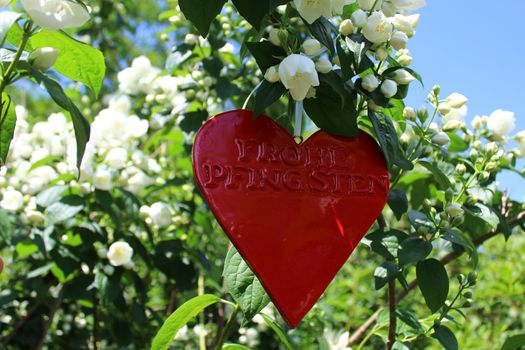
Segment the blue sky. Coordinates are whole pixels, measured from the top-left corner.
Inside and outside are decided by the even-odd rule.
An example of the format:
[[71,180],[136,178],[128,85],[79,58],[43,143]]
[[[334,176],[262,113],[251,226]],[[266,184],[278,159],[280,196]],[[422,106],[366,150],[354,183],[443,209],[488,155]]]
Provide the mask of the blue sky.
[[[468,122],[476,115],[488,115],[498,108],[515,112],[517,123],[516,131],[525,130],[525,22],[523,18],[525,11],[525,0],[427,0],[427,6],[417,11],[422,15],[416,35],[409,43],[409,49],[414,59],[412,67],[422,75],[427,89],[431,89],[434,84],[440,84],[443,97],[455,91],[462,93],[469,98]],[[515,174],[503,174],[499,179],[502,187],[507,188],[513,198],[523,200],[525,196],[525,180]],[[416,107],[423,104],[427,92],[415,83],[411,89],[407,104]]]

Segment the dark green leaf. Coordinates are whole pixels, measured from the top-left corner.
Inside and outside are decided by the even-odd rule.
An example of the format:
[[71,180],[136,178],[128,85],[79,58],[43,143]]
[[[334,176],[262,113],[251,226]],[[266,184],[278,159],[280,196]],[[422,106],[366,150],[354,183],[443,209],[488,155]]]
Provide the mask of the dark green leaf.
[[420,261],[424,259],[429,255],[432,250],[432,244],[418,237],[410,237],[401,242],[398,254],[399,262],[400,266],[404,266],[408,264],[415,264]]
[[439,188],[444,190],[450,188],[451,184],[449,178],[435,165],[429,162],[425,161],[419,161],[418,163],[424,167],[428,170],[434,175],[433,177],[438,185],[439,185]]
[[245,44],[248,49],[255,59],[260,69],[264,74],[268,68],[280,64],[282,58],[287,56],[285,51],[280,47],[276,46],[272,44],[268,41],[261,41],[259,42],[246,42]]
[[258,30],[260,29],[262,20],[270,11],[270,1],[266,1],[262,0],[258,1],[248,0],[232,0],[232,1],[240,14],[255,28]]
[[10,145],[13,138],[17,119],[15,109],[11,99],[7,94],[3,93],[1,97],[0,106],[0,167],[6,163],[9,152]]
[[395,311],[397,315],[400,320],[415,330],[419,332],[423,332],[424,330],[423,326],[421,324],[415,315],[411,312],[407,310],[399,309]]
[[264,79],[256,90],[254,95],[255,103],[253,114],[255,117],[258,116],[265,111],[265,109],[280,99],[281,96],[286,93],[286,89],[280,82],[274,83],[270,83]]
[[395,279],[397,276],[399,271],[398,266],[394,263],[389,261],[385,261],[379,266],[375,269],[374,274],[374,285],[376,290],[380,289],[384,286],[390,281]]
[[[345,96],[345,100],[341,100],[340,93],[332,88],[334,82],[323,79],[323,75],[321,75],[320,85],[316,91],[316,98],[309,98],[304,101],[304,107],[309,117],[318,127],[326,132],[334,135],[350,137],[354,137],[358,134],[356,104],[356,95],[353,93],[350,94],[346,92]],[[339,77],[340,86],[343,86],[342,82]]]
[[334,43],[332,37],[332,33],[337,33],[338,31],[331,22],[327,19],[323,17],[319,17],[316,21],[311,24],[306,23],[313,37],[315,38],[333,54],[335,53]]
[[199,110],[201,111],[189,112],[183,115],[183,119],[180,121],[179,126],[183,131],[187,133],[196,132],[200,127],[209,117],[207,110]]
[[369,116],[387,162],[390,168],[394,165],[396,165],[403,169],[408,170],[413,169],[413,165],[406,157],[400,146],[398,137],[392,121],[382,113],[371,113]]
[[430,230],[429,231],[433,232],[435,231],[435,227],[431,220],[429,219],[427,215],[421,212],[417,211],[409,211],[408,214],[409,221],[416,231],[421,227],[425,227]]
[[194,298],[185,303],[169,316],[162,326],[153,340],[151,350],[164,350],[168,349],[177,332],[185,325],[207,307],[216,303],[220,302],[220,298],[213,295],[206,294]]
[[432,312],[438,311],[444,304],[447,298],[449,290],[449,279],[445,268],[441,262],[435,259],[428,259],[417,263],[416,270],[417,282],[427,305]]
[[490,208],[480,203],[473,205],[465,205],[464,208],[472,215],[482,220],[488,224],[494,229],[498,227],[500,220],[497,214]]
[[517,350],[522,349],[525,345],[525,333],[521,333],[523,334],[518,334],[507,338],[504,343],[500,350]]
[[478,257],[477,248],[468,236],[464,234],[458,229],[454,229],[447,231],[439,237],[448,241],[458,245],[465,249],[468,253],[472,260],[475,269],[478,263]]
[[48,30],[44,29],[31,37],[31,44],[34,49],[46,47],[51,47],[59,50],[59,54],[56,63],[52,66],[60,73],[69,78],[82,83],[94,91],[95,95],[98,95],[103,83],[106,68],[104,56],[101,51],[91,46],[76,40],[72,38],[63,32]]
[[341,65],[342,77],[345,82],[349,80],[354,76],[354,72],[352,69],[354,62],[354,58],[353,53],[348,47],[347,43],[343,37],[338,37],[336,40],[336,46],[337,54],[339,58]]
[[386,259],[395,259],[397,256],[400,243],[408,237],[406,233],[396,230],[392,230],[385,232],[378,230],[366,236],[367,239],[371,240],[370,246],[372,250]]
[[19,64],[29,71],[36,80],[43,85],[56,104],[70,113],[75,131],[77,147],[77,167],[80,168],[85,149],[90,136],[90,127],[88,122],[79,110],[64,92],[61,86],[55,81],[39,71],[33,68],[28,64],[23,62]]
[[398,189],[395,189],[390,191],[388,202],[389,207],[391,208],[396,218],[400,220],[403,214],[407,212],[408,208],[408,202],[406,192]]
[[181,10],[187,19],[189,19],[198,30],[203,37],[207,37],[211,23],[221,11],[226,0],[179,0],[179,5]]
[[251,350],[251,349],[245,346],[237,344],[225,344],[224,346],[223,344],[222,350]]
[[270,301],[269,297],[258,279],[243,259],[236,249],[233,246],[228,252],[225,261],[223,274],[226,283],[227,289],[243,312],[246,319],[250,320],[266,306]]
[[72,197],[65,197],[60,201],[53,204],[46,208],[45,213],[47,217],[47,221],[49,225],[52,225],[63,222],[73,217],[78,213],[84,208],[83,200],[79,197]]
[[434,334],[432,334],[432,337],[438,340],[446,350],[457,350],[459,346],[456,338],[452,331],[447,327],[442,325],[434,327]]
[[281,343],[285,348],[287,350],[291,350],[293,349],[291,345],[286,336],[277,324],[276,322],[266,315],[265,314],[261,314],[261,315],[266,323],[273,331],[277,336]]

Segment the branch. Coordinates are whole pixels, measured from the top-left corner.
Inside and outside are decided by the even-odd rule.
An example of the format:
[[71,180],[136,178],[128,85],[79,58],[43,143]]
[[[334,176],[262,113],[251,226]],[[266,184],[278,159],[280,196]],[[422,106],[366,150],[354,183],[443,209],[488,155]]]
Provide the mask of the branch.
[[35,349],[37,350],[41,350],[45,344],[45,341],[47,337],[47,335],[51,326],[56,312],[59,308],[62,303],[63,299],[63,296],[64,288],[62,287],[59,293],[58,297],[53,304],[50,310],[48,317],[48,319],[44,325],[44,330],[43,328],[42,336],[38,345]]
[[[348,345],[352,345],[362,338],[362,337],[376,322],[380,312],[381,308],[380,308],[365,321],[366,322],[354,332],[349,339]],[[498,235],[499,231],[496,229],[473,240],[473,242],[476,247],[481,245],[485,242]],[[417,280],[414,280],[409,283],[407,288],[401,291],[396,298],[398,303],[406,297],[417,285]],[[465,252],[452,252],[439,260],[445,265],[461,256]],[[525,211],[519,214],[514,218],[508,221],[509,226],[513,227],[522,223],[525,218]]]
[[388,293],[389,315],[389,322],[388,335],[386,343],[386,350],[391,350],[396,339],[396,331],[397,323],[396,306],[395,283],[396,279],[393,279],[388,282]]
[[26,315],[17,322],[8,336],[5,337],[2,343],[2,344],[5,348],[9,344],[13,337],[17,334],[18,330],[22,328],[30,317],[33,315],[40,305],[41,305],[40,302],[36,302],[36,303],[32,305],[30,309],[28,310]]

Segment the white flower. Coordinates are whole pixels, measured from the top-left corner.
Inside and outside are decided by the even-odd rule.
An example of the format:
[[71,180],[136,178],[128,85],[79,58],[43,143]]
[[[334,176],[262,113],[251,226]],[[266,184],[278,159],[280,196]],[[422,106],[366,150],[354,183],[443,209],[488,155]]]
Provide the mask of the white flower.
[[461,94],[456,92],[447,97],[446,100],[451,107],[454,108],[460,108],[467,104],[468,100],[465,96]]
[[321,49],[321,45],[319,41],[318,40],[313,38],[308,38],[310,39],[305,40],[302,46],[302,48],[305,54],[309,56],[313,56]]
[[114,148],[109,151],[105,158],[105,163],[109,165],[112,169],[119,169],[123,168],[126,164],[128,157],[128,152],[123,148],[117,147],[119,148]]
[[109,248],[107,255],[107,257],[111,265],[115,266],[119,266],[126,265],[130,263],[133,255],[133,248],[126,242],[119,241],[113,243]]
[[354,25],[352,21],[350,19],[346,19],[342,21],[339,27],[339,30],[342,35],[347,36],[353,33],[354,29]]
[[488,128],[498,137],[503,137],[509,134],[515,127],[515,117],[513,112],[498,109],[491,114],[488,119]]
[[351,16],[351,19],[353,23],[356,27],[362,27],[366,25],[368,16],[367,15],[363,10],[359,9],[355,11],[354,11]]
[[316,69],[319,73],[326,74],[333,70],[332,69],[333,67],[331,62],[326,58],[321,58],[315,63],[315,67]]
[[399,69],[395,71],[393,80],[399,84],[401,85],[405,85],[410,83],[415,80],[415,77],[410,73],[404,69]]
[[279,32],[281,31],[277,28],[271,28],[269,32],[269,40],[272,44],[276,46],[280,46],[281,45],[281,41],[279,37]]
[[337,333],[334,331],[329,329],[325,329],[323,333],[324,337],[328,344],[330,350],[352,350],[348,345],[350,336],[349,332]]
[[151,219],[153,224],[161,227],[165,227],[171,224],[172,218],[173,213],[168,205],[162,202],[156,202],[149,207],[148,214]]
[[415,10],[416,10],[425,6],[426,6],[426,1],[424,0],[392,0],[392,3],[399,9],[404,11]]
[[26,210],[26,215],[28,222],[34,225],[38,225],[36,226],[43,224],[45,221],[45,217],[43,213],[39,211],[35,210],[28,210],[27,212]]
[[379,85],[379,81],[374,74],[369,74],[362,78],[361,86],[366,90],[369,92],[373,92]]
[[374,12],[368,19],[362,31],[366,39],[374,43],[382,43],[387,41],[391,38],[393,26],[381,12]]
[[468,109],[467,105],[465,105],[460,108],[454,109],[452,108],[447,114],[443,115],[443,122],[446,123],[451,120],[459,120],[457,121],[465,122],[466,115],[468,114]]
[[384,14],[387,17],[391,17],[395,16],[397,10],[394,4],[389,2],[384,2],[382,6],[381,10]]
[[446,213],[452,218],[462,217],[464,214],[464,210],[462,209],[462,205],[458,203],[452,203],[448,205],[446,209]]
[[59,50],[51,47],[42,47],[44,48],[39,48],[35,50],[29,55],[28,59],[32,66],[37,69],[41,71],[46,71],[54,65],[57,59],[60,52]]
[[133,60],[131,67],[125,69],[118,73],[117,77],[119,82],[119,87],[122,92],[129,94],[135,94],[141,92],[147,92],[149,89],[152,82],[160,72],[160,70],[152,66],[148,58],[144,56],[140,56]]
[[381,91],[386,98],[390,98],[394,96],[397,92],[398,91],[397,84],[395,81],[387,79],[386,81],[385,79],[381,85]]
[[332,16],[332,0],[294,0],[294,3],[300,15],[310,24],[312,23],[322,16],[328,18]]
[[394,26],[395,30],[403,32],[409,37],[413,36],[414,34],[414,29],[416,27],[411,24],[415,24],[417,27],[418,21],[418,17],[414,17],[402,15],[400,14],[396,14],[391,20],[391,21]]
[[180,328],[176,335],[174,339],[177,340],[188,340],[189,338],[188,329],[187,325],[185,325],[181,328]]
[[409,41],[407,34],[401,31],[397,30],[392,34],[391,40],[390,38],[390,43],[393,48],[397,50],[404,49],[407,47],[408,39]]
[[137,194],[143,190],[145,188],[150,185],[154,183],[153,179],[145,174],[144,172],[140,171],[128,179],[126,189],[135,194]]
[[293,100],[300,101],[304,100],[311,86],[319,86],[319,79],[314,63],[310,58],[296,54],[292,54],[284,59],[279,66],[279,73],[280,79],[284,86],[289,90]]
[[444,132],[439,132],[432,137],[432,142],[437,145],[442,146],[446,145],[447,144],[450,142],[450,139],[448,135]]
[[111,173],[105,169],[99,167],[93,177],[93,183],[96,189],[108,191],[111,190],[112,186]]
[[47,29],[56,30],[78,27],[82,25],[90,19],[90,15],[84,6],[69,0],[20,0],[25,10],[37,25]]
[[202,336],[206,336],[209,332],[209,330],[204,327],[202,327],[198,324],[199,325],[194,326],[193,331],[195,335],[199,337]]
[[0,206],[5,209],[11,211],[16,211],[22,208],[24,201],[23,194],[18,191],[11,188],[3,192],[3,197],[1,201],[0,202]]

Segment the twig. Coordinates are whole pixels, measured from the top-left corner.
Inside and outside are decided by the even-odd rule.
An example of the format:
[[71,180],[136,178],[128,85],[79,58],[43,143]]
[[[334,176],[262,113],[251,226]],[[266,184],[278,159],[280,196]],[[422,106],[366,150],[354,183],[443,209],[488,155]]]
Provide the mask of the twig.
[[[348,345],[354,345],[377,321],[381,308],[380,308],[366,320],[364,324],[361,326],[350,336]],[[481,245],[485,242],[498,235],[499,231],[496,229],[488,233],[473,240],[473,242],[476,247]],[[401,291],[396,298],[398,303],[406,297],[417,285],[417,281],[414,280],[408,284],[407,288]],[[465,252],[452,252],[439,260],[445,265],[462,255]],[[525,219],[525,211],[519,214],[514,218],[509,220],[508,223],[511,227],[521,224]]]
[[46,338],[53,321],[56,312],[59,308],[62,303],[63,297],[63,292],[64,290],[62,286],[58,297],[53,304],[50,310],[48,317],[48,319],[44,325],[43,333],[38,345],[35,349],[37,350],[41,350],[45,344]]
[[395,283],[396,279],[393,279],[388,282],[388,293],[389,315],[389,322],[388,335],[386,343],[386,350],[391,350],[395,341],[396,337],[397,318],[396,311],[396,306]]
[[98,298],[94,295],[93,302],[93,348],[94,350],[98,350],[98,302]]

